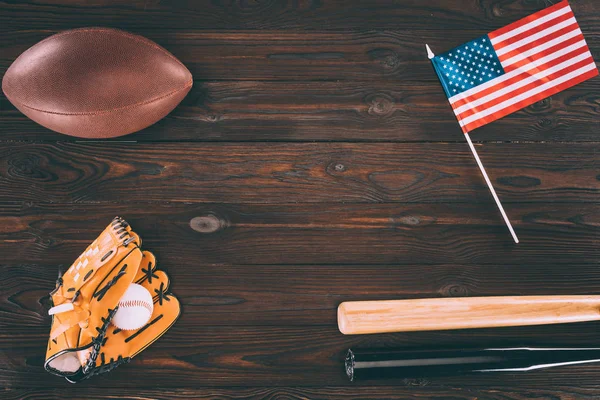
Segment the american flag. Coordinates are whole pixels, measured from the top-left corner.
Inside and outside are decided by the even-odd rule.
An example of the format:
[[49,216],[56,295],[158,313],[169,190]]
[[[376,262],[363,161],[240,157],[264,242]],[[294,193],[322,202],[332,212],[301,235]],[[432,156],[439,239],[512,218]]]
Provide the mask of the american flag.
[[598,70],[574,15],[567,1],[561,2],[433,58],[432,62],[461,127],[464,133],[498,119],[597,75]]

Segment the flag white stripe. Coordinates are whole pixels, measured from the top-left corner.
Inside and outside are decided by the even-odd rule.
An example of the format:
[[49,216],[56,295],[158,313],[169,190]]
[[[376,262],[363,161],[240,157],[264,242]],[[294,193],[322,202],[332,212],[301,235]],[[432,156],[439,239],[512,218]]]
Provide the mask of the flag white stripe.
[[577,23],[574,17],[572,17],[567,20],[549,27],[541,31],[534,34],[528,36],[516,42],[495,51],[498,57],[517,49],[522,46],[528,44],[553,33],[562,29],[569,26]]
[[540,72],[523,79],[483,97],[465,104],[455,109],[455,114],[458,115],[470,109],[486,103],[529,84],[561,70],[569,66],[586,59],[592,57],[591,52],[587,51],[586,52]]
[[461,127],[511,106],[519,102],[536,95],[544,91],[556,86],[596,68],[596,64],[592,62],[578,69],[551,81],[530,90],[503,102],[467,117],[459,121]]
[[586,46],[586,42],[582,38],[582,40],[548,55],[523,66],[519,68],[480,85],[472,88],[466,91],[456,95],[450,98],[449,101],[451,104],[468,97],[497,84],[508,80],[522,73],[547,63],[563,55],[582,47]]
[[493,45],[500,42],[517,35],[524,31],[531,29],[542,24],[558,17],[572,11],[569,5],[566,6],[545,16],[534,20],[526,24],[512,30],[496,37],[490,39]]
[[518,54],[506,60],[501,61],[501,65],[505,68],[513,64],[529,57],[569,39],[583,34],[578,26],[577,28],[563,35],[541,45],[527,51]]

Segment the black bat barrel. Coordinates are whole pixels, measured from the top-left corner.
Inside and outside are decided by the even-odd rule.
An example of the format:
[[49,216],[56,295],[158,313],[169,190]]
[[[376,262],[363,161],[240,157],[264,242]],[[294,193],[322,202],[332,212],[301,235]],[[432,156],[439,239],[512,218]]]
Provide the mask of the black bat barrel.
[[544,348],[517,347],[519,348],[455,349],[406,350],[392,350],[348,351],[345,361],[346,372],[351,381],[356,380],[395,378],[410,378],[443,376],[474,373],[509,372],[527,371],[545,368],[587,363],[600,362],[600,348],[572,348],[566,347]]

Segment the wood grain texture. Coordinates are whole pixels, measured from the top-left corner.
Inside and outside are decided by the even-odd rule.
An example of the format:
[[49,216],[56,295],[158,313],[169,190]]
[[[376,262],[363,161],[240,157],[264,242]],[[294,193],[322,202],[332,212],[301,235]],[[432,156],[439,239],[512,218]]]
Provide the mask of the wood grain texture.
[[[516,247],[502,223],[425,54],[425,42],[439,53],[547,6],[546,0],[483,0],[479,1],[419,0],[162,0],[34,0],[0,2],[0,76],[20,53],[54,32],[84,26],[110,26],[143,35],[168,49],[190,69],[196,81],[188,97],[167,118],[141,132],[109,142],[83,142],[51,132],[26,119],[0,93],[0,389],[0,399],[106,398],[307,399],[313,398],[474,400],[593,399],[600,397],[600,364],[509,374],[349,383],[341,366],[346,349],[513,346],[598,346],[598,322],[492,329],[343,336],[336,328],[336,308],[342,301],[520,295],[597,295],[600,291],[600,259],[599,79],[590,80],[472,133],[479,152],[522,242]],[[131,362],[112,373],[75,386],[45,372],[42,367],[49,326],[46,295],[54,285],[58,268],[66,268],[116,214],[127,218],[169,275],[182,305],[182,317],[167,334]],[[600,58],[600,8],[595,0],[570,1],[595,59]]]
[[[399,82],[391,83],[385,80],[370,82],[299,82],[223,81],[196,81],[189,95],[167,118],[142,131],[116,140],[145,142],[150,141],[322,141],[464,142],[463,137],[451,108],[437,81],[422,83]],[[600,121],[597,117],[599,106],[600,79],[593,79],[535,104],[523,110],[474,131],[472,138],[477,141],[597,141]],[[0,140],[73,141],[78,139],[52,132],[28,119],[0,95]]]
[[559,295],[529,296],[501,296],[445,298],[403,299],[378,300],[374,301],[352,301],[340,303],[337,313],[338,327],[341,333],[348,335],[369,334],[392,332],[428,331],[538,325],[595,321],[600,320],[600,295]]
[[[594,263],[573,263],[566,267],[560,264],[494,265],[468,265],[457,263],[424,266],[418,263],[407,265],[284,265],[238,265],[201,263],[199,254],[191,254],[192,261],[186,261],[186,256],[157,253],[161,268],[167,271],[173,283],[173,291],[180,299],[191,328],[196,329],[203,326],[241,327],[246,326],[334,326],[337,306],[343,301],[396,299],[449,298],[464,296],[477,296],[597,294],[600,283],[600,271]],[[6,335],[5,339],[17,342],[21,340],[19,332],[32,329],[43,335],[49,328],[47,321],[47,302],[44,298],[54,286],[60,264],[48,259],[47,264],[1,264],[0,270],[4,279],[0,283],[0,308],[3,313],[0,328]]]
[[[106,26],[175,31],[182,29],[310,29],[324,30],[385,29],[419,29],[428,30],[432,28],[491,31],[548,6],[549,2],[539,0],[519,1],[487,0],[462,4],[443,0],[432,0],[425,3],[418,0],[407,0],[400,2],[391,2],[383,0],[364,0],[348,2],[343,0],[298,0],[292,1],[272,0],[263,2],[242,0],[211,0],[193,1],[189,0],[149,1],[106,0],[91,2],[60,0],[40,0],[33,2],[10,2],[3,5],[0,15],[0,25],[5,31],[25,28],[22,19],[27,18],[30,29],[63,29],[74,26],[102,25]],[[598,11],[594,0],[573,1],[572,7],[579,21],[596,29],[598,22],[594,17]]]
[[[168,333],[132,361],[109,374],[97,377],[89,384],[95,387],[126,388],[147,387],[153,382],[160,382],[161,388],[178,388],[244,386],[305,386],[312,387],[324,385],[350,386],[343,367],[343,359],[348,348],[370,348],[377,347],[404,348],[480,346],[519,346],[525,343],[537,346],[575,345],[584,347],[597,343],[597,322],[551,326],[553,335],[548,335],[548,327],[520,327],[499,329],[487,329],[359,336],[342,336],[333,324],[315,327],[271,326],[246,326],[233,329],[229,326],[199,326],[193,323],[193,315],[184,311],[181,318]],[[33,388],[66,387],[67,383],[48,373],[42,368],[48,332],[47,324],[42,323],[16,335],[12,332],[3,333],[0,338],[3,365],[10,367],[0,369],[0,378],[8,388]],[[495,385],[506,388],[531,387],[548,390],[549,382],[567,383],[576,387],[598,388],[598,363],[520,373],[455,376],[427,379],[426,384],[431,387],[488,388]],[[386,383],[400,386],[407,385],[407,380],[397,379]],[[357,382],[356,387],[370,386],[378,381]]]
[[[325,80],[362,81],[384,81],[391,88],[401,83],[430,82],[441,91],[437,77],[427,57],[424,45],[428,42],[434,52],[442,52],[469,41],[486,32],[476,32],[463,30],[451,31],[436,28],[424,31],[402,30],[382,31],[378,30],[330,32],[320,31],[213,31],[203,32],[193,31],[169,32],[153,29],[132,31],[156,42],[167,49],[185,64],[196,80],[321,81]],[[4,72],[16,57],[31,46],[60,30],[27,30],[23,32],[0,32],[0,42],[3,52],[0,62],[0,71]],[[593,30],[585,35],[593,56],[600,56],[600,35]]]
[[596,388],[569,386],[561,386],[551,389],[522,387],[508,390],[497,386],[481,389],[446,387],[429,387],[425,381],[407,380],[405,386],[381,386],[359,387],[347,385],[343,386],[328,386],[316,388],[306,387],[265,387],[243,388],[208,388],[196,387],[192,389],[174,389],[124,388],[105,390],[70,385],[63,388],[50,390],[44,389],[9,389],[2,392],[4,400],[63,400],[66,393],[72,400],[81,399],[93,400],[100,399],[116,399],[149,400],[160,398],[185,399],[220,399],[224,400],[245,399],[257,400],[262,399],[299,399],[322,398],[354,400],[380,398],[400,400],[428,399],[435,400],[471,400],[476,399],[499,400],[546,400],[550,398],[564,400],[591,400],[596,398]]
[[[418,144],[310,143],[294,144],[264,143],[253,144],[191,143],[184,146],[178,143],[146,144],[89,142],[48,144],[26,143],[6,143],[0,149],[0,201],[92,202],[136,201],[141,202],[244,202],[249,203],[314,202],[470,202],[492,203],[491,198],[467,146],[463,143],[449,144]],[[565,202],[597,202],[600,186],[597,155],[600,144],[502,143],[488,143],[478,147],[481,158],[502,201],[525,203],[538,201]]]
[[0,219],[0,249],[5,263],[53,263],[68,266],[116,214],[127,219],[142,237],[147,247],[157,253],[157,257],[168,265],[186,265],[181,267],[193,269],[205,264],[241,264],[245,265],[286,264],[388,264],[401,265],[418,263],[422,265],[456,263],[479,265],[580,264],[597,263],[600,250],[598,246],[598,204],[515,204],[508,208],[523,244],[515,246],[492,204],[465,204],[443,205],[417,204],[325,204],[187,205],[135,203],[110,204],[56,205],[49,210],[25,205],[4,205],[3,215]]

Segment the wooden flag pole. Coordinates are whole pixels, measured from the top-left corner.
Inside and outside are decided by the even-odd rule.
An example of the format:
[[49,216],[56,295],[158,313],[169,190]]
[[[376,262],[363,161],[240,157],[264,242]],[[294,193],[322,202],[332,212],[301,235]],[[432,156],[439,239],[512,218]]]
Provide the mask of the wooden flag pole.
[[[481,172],[488,187],[504,220],[504,221],[510,232],[515,243],[519,243],[519,240],[505,211],[501,203],[491,182],[474,146],[468,133],[465,133],[466,140]],[[427,44],[426,47],[429,60],[430,59],[434,58],[434,54],[431,50]]]

